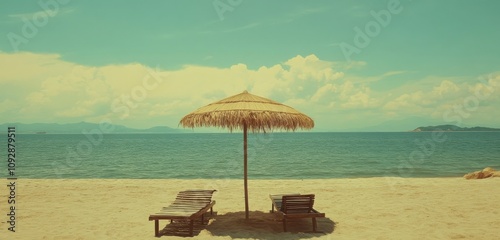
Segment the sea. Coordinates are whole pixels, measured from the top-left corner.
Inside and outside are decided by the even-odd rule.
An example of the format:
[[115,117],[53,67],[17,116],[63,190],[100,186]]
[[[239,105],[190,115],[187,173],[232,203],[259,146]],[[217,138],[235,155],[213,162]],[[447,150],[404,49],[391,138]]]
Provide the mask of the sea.
[[[461,177],[467,173],[489,167],[500,169],[500,132],[330,132],[326,133],[310,132],[281,132],[277,133],[248,133],[248,179],[304,179],[394,177],[412,178],[433,177]],[[243,134],[239,132],[229,133],[138,134],[17,134],[15,145],[15,165],[9,170],[7,158],[0,165],[0,177],[7,177],[14,167],[15,178],[51,179],[101,179],[239,179],[243,178]],[[4,156],[8,155],[6,146]],[[4,146],[8,145],[5,137]]]

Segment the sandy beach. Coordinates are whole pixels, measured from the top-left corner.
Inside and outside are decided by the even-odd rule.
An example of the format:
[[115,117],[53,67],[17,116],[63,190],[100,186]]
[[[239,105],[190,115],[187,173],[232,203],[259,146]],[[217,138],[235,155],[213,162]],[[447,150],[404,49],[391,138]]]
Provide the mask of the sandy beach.
[[[80,180],[58,179],[19,179],[16,183],[16,233],[7,231],[7,207],[2,203],[0,239],[158,239],[154,237],[154,221],[148,221],[149,214],[154,213],[171,202],[178,191],[189,189],[218,189],[213,198],[217,202],[214,208],[215,215],[206,226],[197,226],[193,239],[478,239],[495,239],[499,238],[500,214],[500,179],[466,180],[462,178],[364,178],[356,179],[280,180],[249,180],[250,220],[244,220],[243,180],[136,180],[90,179]],[[310,220],[306,220],[290,223],[290,232],[282,233],[282,226],[269,212],[271,205],[268,194],[285,192],[316,193],[315,208],[326,214],[326,218],[318,220],[318,230],[323,233],[308,233],[312,228]],[[0,200],[6,203],[9,189],[5,187],[0,192]],[[182,236],[173,236],[168,233],[159,239],[186,239]],[[165,227],[170,221],[160,221],[161,228]],[[9,183],[3,179],[4,186]]]

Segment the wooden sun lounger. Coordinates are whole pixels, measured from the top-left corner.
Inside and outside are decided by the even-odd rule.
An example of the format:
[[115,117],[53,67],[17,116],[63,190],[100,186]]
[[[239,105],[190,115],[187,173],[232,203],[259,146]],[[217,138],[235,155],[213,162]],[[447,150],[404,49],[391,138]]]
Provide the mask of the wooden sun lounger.
[[313,194],[302,195],[298,194],[288,194],[286,195],[269,195],[272,201],[273,207],[276,211],[277,217],[278,215],[283,222],[283,228],[286,233],[287,229],[286,224],[288,219],[308,218],[312,218],[313,230],[315,233],[317,228],[316,219],[318,217],[325,217],[325,214],[318,211],[313,208],[315,195]]
[[300,193],[287,193],[283,194],[273,194],[269,195],[272,202],[271,207],[271,211],[269,212],[273,213],[275,208],[278,210],[281,209],[282,197],[285,196],[291,196],[300,195]]
[[188,190],[179,192],[174,202],[167,207],[162,208],[160,212],[153,214],[149,215],[149,221],[155,220],[155,236],[159,238],[159,220],[165,219],[173,221],[174,220],[180,220],[189,221],[189,230],[190,236],[193,236],[193,223],[195,219],[201,219],[202,224],[204,224],[204,215],[209,209],[211,214],[213,214],[213,207],[216,202],[211,200],[213,193],[217,190]]

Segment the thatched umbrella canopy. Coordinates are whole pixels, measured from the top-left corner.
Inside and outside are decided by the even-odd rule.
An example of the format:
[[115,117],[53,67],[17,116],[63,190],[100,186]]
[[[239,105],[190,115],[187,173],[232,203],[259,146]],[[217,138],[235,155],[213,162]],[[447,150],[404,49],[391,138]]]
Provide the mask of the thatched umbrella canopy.
[[314,121],[309,117],[290,107],[272,100],[254,95],[244,91],[244,92],[221,100],[200,108],[182,118],[180,122],[182,126],[191,128],[198,127],[208,127],[213,126],[218,127],[227,128],[231,131],[240,129],[243,130],[244,140],[244,174],[245,204],[246,218],[248,218],[248,201],[247,178],[247,131],[258,132],[266,132],[274,130],[289,130],[294,131],[298,129],[310,129],[314,127]]

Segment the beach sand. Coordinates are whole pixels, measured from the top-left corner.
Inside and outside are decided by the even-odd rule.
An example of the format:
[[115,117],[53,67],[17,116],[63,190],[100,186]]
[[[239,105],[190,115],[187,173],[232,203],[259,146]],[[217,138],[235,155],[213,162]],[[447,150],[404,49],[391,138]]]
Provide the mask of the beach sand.
[[[8,232],[6,223],[8,188],[0,188],[1,214],[0,239],[158,239],[154,237],[154,221],[148,221],[149,214],[157,212],[163,207],[169,205],[179,191],[187,189],[218,189],[213,198],[217,202],[213,209],[216,213],[207,226],[197,226],[194,238],[166,235],[160,239],[339,239],[500,239],[500,178],[477,180],[466,180],[462,178],[363,178],[359,179],[279,180],[249,180],[250,220],[244,220],[243,180],[131,180],[95,179],[91,180],[47,179],[19,179],[16,183],[16,233]],[[274,219],[269,212],[271,205],[268,194],[285,192],[316,193],[315,209],[326,213],[326,218],[318,219],[318,230],[324,233],[306,233],[313,228],[310,219],[290,223],[290,232],[282,233],[282,224]],[[177,229],[164,219],[160,224],[161,228]],[[3,179],[4,186],[9,183]]]

